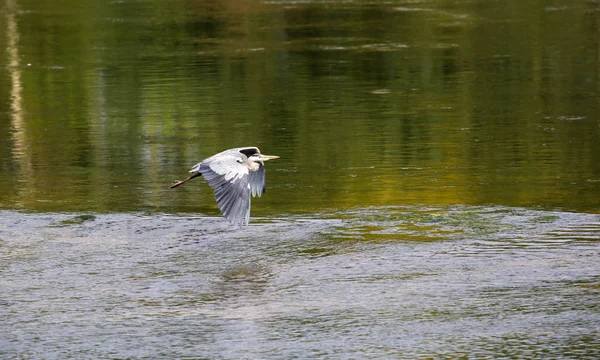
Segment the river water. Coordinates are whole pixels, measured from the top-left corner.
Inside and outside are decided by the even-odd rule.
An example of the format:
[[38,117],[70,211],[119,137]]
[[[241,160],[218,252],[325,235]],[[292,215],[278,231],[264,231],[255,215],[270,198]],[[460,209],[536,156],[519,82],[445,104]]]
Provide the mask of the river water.
[[117,214],[95,215],[2,213],[1,320],[4,325],[0,353],[3,357],[42,358],[409,358],[427,357],[512,358],[592,358],[600,355],[599,258],[600,217],[596,215],[494,207],[406,208],[366,209],[312,218],[294,217],[262,219],[244,230],[232,229],[219,218],[168,214]]
[[[595,1],[257,1],[158,1],[1,0],[0,7],[0,318],[0,358],[200,358],[204,359],[281,358],[600,358],[600,119],[600,6]],[[250,227],[238,230],[221,217],[211,189],[200,178],[170,191],[166,188],[200,160],[225,149],[253,144],[280,158],[267,163],[267,192],[253,201]]]

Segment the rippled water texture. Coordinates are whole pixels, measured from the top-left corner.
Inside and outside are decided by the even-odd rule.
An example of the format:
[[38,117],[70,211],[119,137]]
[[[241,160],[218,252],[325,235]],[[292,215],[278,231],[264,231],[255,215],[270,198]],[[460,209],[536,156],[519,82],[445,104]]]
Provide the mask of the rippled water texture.
[[600,216],[503,208],[452,207],[448,208],[376,208],[345,213],[341,218],[324,214],[323,219],[265,219],[250,226],[249,231],[232,230],[221,219],[193,216],[127,214],[88,215],[1,213],[2,276],[0,289],[2,333],[0,351],[2,357],[49,358],[164,358],[182,357],[217,358],[326,358],[505,357],[591,358],[600,356],[599,259]]

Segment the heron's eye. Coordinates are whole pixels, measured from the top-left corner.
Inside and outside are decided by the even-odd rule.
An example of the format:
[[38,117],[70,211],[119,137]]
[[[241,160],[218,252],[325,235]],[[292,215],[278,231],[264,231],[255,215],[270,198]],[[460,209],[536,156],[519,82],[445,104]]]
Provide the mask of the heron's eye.
[[236,159],[236,162],[241,164],[242,162],[242,161],[238,159],[237,161]]

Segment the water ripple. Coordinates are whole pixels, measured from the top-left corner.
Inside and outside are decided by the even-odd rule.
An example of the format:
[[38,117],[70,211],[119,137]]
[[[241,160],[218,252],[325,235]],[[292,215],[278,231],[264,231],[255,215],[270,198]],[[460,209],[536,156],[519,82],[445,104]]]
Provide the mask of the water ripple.
[[7,211],[0,212],[0,318],[6,331],[0,340],[0,357],[57,358],[99,357],[132,358],[214,357],[229,358],[355,357],[359,358],[476,357],[593,357],[598,355],[600,277],[598,271],[600,219],[598,215],[497,207],[425,207],[362,208],[339,213],[315,214],[313,218],[256,219],[248,229],[231,228],[222,218],[169,214],[31,214]]

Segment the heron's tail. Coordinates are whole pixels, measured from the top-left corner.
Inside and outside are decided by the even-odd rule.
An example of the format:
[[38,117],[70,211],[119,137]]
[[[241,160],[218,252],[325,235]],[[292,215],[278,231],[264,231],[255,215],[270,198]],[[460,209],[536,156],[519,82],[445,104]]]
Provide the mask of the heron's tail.
[[185,183],[186,182],[191,180],[194,178],[203,175],[199,172],[197,173],[196,173],[187,178],[187,179],[179,181],[180,180],[175,181],[169,188],[170,189],[174,188]]

